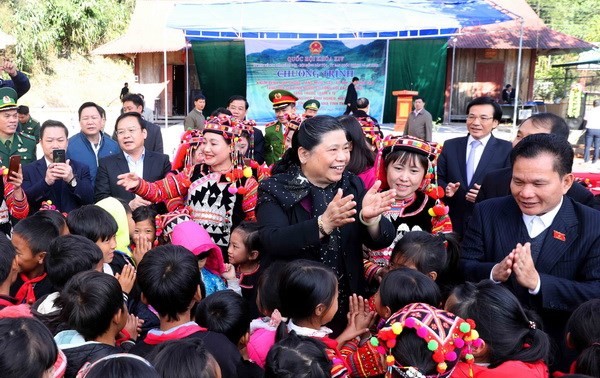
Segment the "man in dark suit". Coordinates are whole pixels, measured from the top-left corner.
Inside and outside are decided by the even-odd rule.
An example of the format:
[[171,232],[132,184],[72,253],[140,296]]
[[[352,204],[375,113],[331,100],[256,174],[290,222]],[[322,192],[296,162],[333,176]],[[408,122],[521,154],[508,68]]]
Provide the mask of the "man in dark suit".
[[358,100],[357,92],[355,86],[358,83],[359,79],[358,77],[353,77],[351,82],[348,86],[346,95],[344,103],[347,107],[343,115],[348,115],[352,112],[355,112],[357,109],[357,98]]
[[463,234],[472,211],[477,196],[481,181],[487,172],[509,166],[509,155],[512,147],[510,142],[497,139],[491,133],[498,125],[502,116],[502,109],[491,97],[480,97],[471,101],[467,107],[467,124],[468,136],[451,139],[445,142],[438,161],[437,171],[439,185],[445,189],[446,202],[450,209],[450,215],[454,231],[461,235]]
[[62,156],[65,157],[68,144],[68,130],[61,121],[47,120],[42,125],[40,131],[40,143],[44,154],[42,158],[28,165],[23,166],[23,188],[27,196],[31,213],[38,211],[43,201],[50,201],[61,212],[68,212],[81,206],[93,203],[94,192],[89,169],[86,164],[71,159],[61,162],[54,162],[53,151],[58,150],[66,151]]
[[117,176],[124,173],[134,172],[145,180],[152,182],[162,179],[172,169],[167,155],[147,150],[144,146],[144,142],[147,132],[141,115],[136,112],[129,112],[119,116],[116,122],[115,129],[118,142],[122,152],[100,160],[95,185],[95,202],[99,201],[107,197],[115,197],[127,201],[132,209],[150,204],[150,202],[143,199],[126,190],[117,184]]
[[467,280],[476,282],[482,279],[491,279],[496,282],[505,284],[520,300],[527,307],[535,309],[542,317],[546,331],[558,342],[564,346],[563,328],[570,313],[583,302],[600,296],[600,213],[565,196],[574,181],[571,171],[574,156],[572,147],[566,139],[550,134],[535,134],[525,138],[512,150],[511,159],[513,170],[511,185],[512,196],[491,199],[477,204],[464,237],[460,265]]
[[[146,150],[162,154],[164,153],[162,133],[159,126],[142,118],[147,133],[147,137],[144,143]],[[144,110],[144,101],[140,95],[134,94],[128,94],[122,98],[123,109],[123,113],[131,112],[135,112],[141,115]],[[119,140],[116,136],[116,129],[112,139]]]
[[[231,112],[233,116],[239,120],[245,120],[249,104],[244,96],[234,95],[229,98],[227,105],[227,109]],[[255,127],[254,128],[254,136],[253,134],[254,142],[254,158],[259,164],[263,164],[265,161],[264,155],[265,141],[264,136],[261,130]]]
[[[539,113],[530,117],[522,123],[519,127],[518,133],[512,143],[513,147],[526,136],[541,133],[547,133],[556,135],[567,140],[569,135],[569,128],[564,119],[551,113]],[[512,166],[487,173],[483,179],[477,197],[476,202],[480,202],[486,199],[510,195],[510,184],[512,176]],[[569,190],[566,195],[578,202],[583,204],[600,210],[593,194],[581,185],[575,183]]]

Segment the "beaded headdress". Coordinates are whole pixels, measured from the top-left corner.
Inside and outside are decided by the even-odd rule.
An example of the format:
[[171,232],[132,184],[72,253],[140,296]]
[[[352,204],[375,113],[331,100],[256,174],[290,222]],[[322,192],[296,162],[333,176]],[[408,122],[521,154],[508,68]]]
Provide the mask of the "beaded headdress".
[[185,131],[181,138],[181,142],[175,155],[172,164],[172,169],[177,171],[184,168],[192,163],[192,156],[194,151],[194,147],[196,147],[205,140],[201,131],[196,129],[192,129]]
[[187,208],[183,208],[185,209],[175,211],[168,213],[164,214],[160,214],[155,217],[155,223],[156,235],[155,244],[158,245],[158,239],[161,238],[165,242],[170,242],[170,236],[175,226],[181,223],[192,220],[192,219]]
[[[436,308],[424,303],[414,303],[406,306],[391,316],[379,331],[376,337],[372,337],[370,341],[385,358],[387,369],[386,378],[391,377],[394,370],[404,377],[449,377],[461,356],[471,365],[475,360],[471,352],[471,346],[480,346],[482,342],[475,328],[475,323],[471,319],[465,320],[451,313]],[[432,358],[436,364],[437,374],[430,374],[420,371],[418,367],[412,366],[402,366],[393,355],[393,350],[397,343],[399,336],[407,329],[413,329],[417,336],[422,339],[428,350],[432,352]]]
[[291,115],[286,113],[287,114],[284,114],[285,119],[283,123],[285,125],[284,138],[284,142],[290,132],[294,131],[294,132],[298,130],[302,122],[302,117],[294,114]]
[[380,128],[380,126],[369,117],[358,117],[357,119],[361,126],[362,131],[365,136],[369,141],[372,146],[379,148],[381,142],[383,138],[383,134]]

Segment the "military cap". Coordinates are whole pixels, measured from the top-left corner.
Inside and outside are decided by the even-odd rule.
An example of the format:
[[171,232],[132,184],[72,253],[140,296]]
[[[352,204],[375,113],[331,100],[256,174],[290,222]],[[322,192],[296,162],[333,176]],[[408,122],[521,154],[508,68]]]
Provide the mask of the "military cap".
[[320,106],[320,102],[318,100],[314,99],[309,99],[311,100],[307,100],[303,105],[303,108],[306,109],[315,110],[315,111],[319,110]]
[[3,111],[17,109],[17,103],[16,105],[17,97],[17,93],[13,88],[9,87],[0,88],[0,111]]
[[290,104],[294,104],[299,99],[290,92],[282,89],[277,89],[269,92],[269,99],[273,104],[273,109],[279,109],[284,107]]

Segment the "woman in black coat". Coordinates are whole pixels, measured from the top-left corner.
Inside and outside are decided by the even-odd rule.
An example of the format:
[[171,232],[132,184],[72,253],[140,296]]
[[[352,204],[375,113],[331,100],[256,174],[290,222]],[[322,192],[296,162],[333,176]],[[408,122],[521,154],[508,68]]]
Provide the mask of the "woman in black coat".
[[338,275],[340,307],[332,325],[335,331],[341,331],[345,325],[348,308],[348,297],[354,293],[363,295],[365,287],[363,269],[362,245],[372,248],[381,248],[390,244],[394,237],[394,227],[381,214],[389,209],[395,194],[393,190],[379,193],[379,181],[368,192],[359,178],[345,169],[350,157],[350,143],[343,127],[335,118],[328,116],[317,116],[304,121],[292,139],[292,146],[273,169],[273,176],[261,182],[258,191],[257,219],[261,227],[260,234],[263,255],[267,261],[282,260],[309,259],[322,262],[331,268]]

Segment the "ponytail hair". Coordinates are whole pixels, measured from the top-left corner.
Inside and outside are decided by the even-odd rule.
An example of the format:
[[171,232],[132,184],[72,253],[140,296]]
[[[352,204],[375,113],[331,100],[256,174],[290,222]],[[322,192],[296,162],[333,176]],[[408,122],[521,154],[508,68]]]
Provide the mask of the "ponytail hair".
[[331,376],[332,363],[329,359],[325,351],[325,345],[317,339],[307,337],[299,336],[293,331],[283,340],[277,342],[269,351],[266,359],[265,372],[265,378],[326,378]]
[[298,130],[293,133],[291,147],[284,154],[280,160],[276,162],[272,170],[272,174],[287,172],[292,165],[300,165],[298,153],[299,148],[302,147],[309,151],[321,143],[323,135],[332,131],[341,130],[346,133],[346,139],[348,140],[347,134],[342,124],[335,118],[331,116],[321,115],[306,119],[302,122]]
[[447,271],[452,271],[457,269],[460,249],[458,239],[455,234],[439,234],[435,235],[422,231],[409,231],[403,236],[394,247],[389,261],[411,262],[417,270],[427,275],[431,272],[435,272],[439,275]]
[[540,361],[548,362],[550,347],[550,341],[548,336],[541,328],[541,323],[535,314],[524,310],[516,297],[504,286],[495,284],[490,280],[484,280],[477,284],[467,283],[458,286],[453,292],[457,300],[448,310],[465,319],[470,318],[475,321],[480,337],[485,341],[489,351],[489,360],[490,368],[494,368],[507,361],[535,362]]
[[567,322],[566,329],[570,343],[579,354],[576,364],[576,373],[584,374],[598,377],[600,374],[600,299],[592,299],[580,305],[571,315]]

